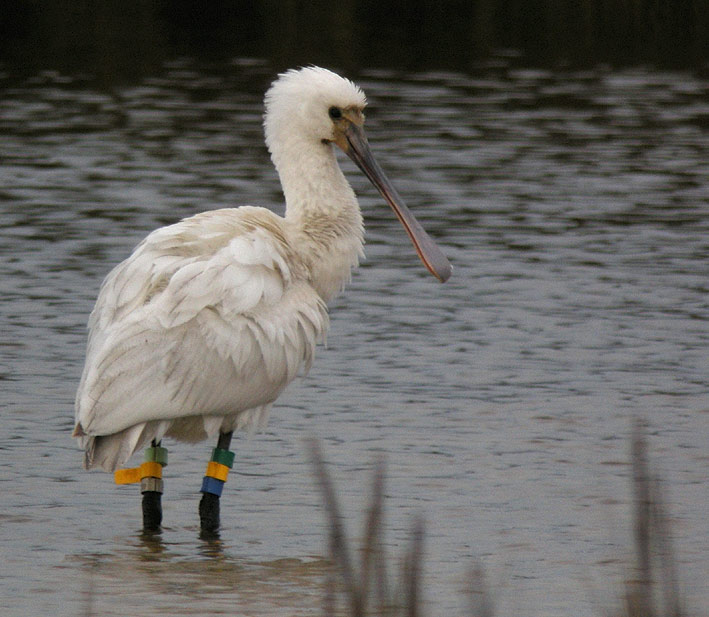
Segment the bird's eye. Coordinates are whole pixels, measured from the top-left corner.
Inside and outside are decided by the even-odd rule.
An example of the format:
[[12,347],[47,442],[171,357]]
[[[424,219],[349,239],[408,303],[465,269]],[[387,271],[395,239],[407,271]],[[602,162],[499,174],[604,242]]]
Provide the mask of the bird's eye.
[[328,112],[330,117],[334,120],[339,119],[342,117],[342,112],[339,107],[333,106],[331,107],[330,107]]

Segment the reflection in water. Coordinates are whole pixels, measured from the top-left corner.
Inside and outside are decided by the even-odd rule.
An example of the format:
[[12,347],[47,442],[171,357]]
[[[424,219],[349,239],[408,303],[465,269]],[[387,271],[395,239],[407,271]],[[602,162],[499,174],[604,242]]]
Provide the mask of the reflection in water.
[[[142,536],[137,543],[132,544],[130,538],[124,540],[125,546],[110,553],[77,556],[77,568],[84,585],[71,585],[74,592],[84,589],[82,602],[92,611],[85,614],[102,615],[219,614],[236,610],[245,615],[298,614],[312,614],[322,591],[322,581],[330,566],[325,559],[277,559],[260,562],[232,557],[223,553],[217,543],[211,543],[200,559],[183,553],[180,546],[168,546],[155,536],[149,540]],[[155,598],[164,598],[160,607],[155,607]]]
[[139,537],[144,552],[140,559],[147,561],[158,561],[163,555],[165,553],[166,547],[162,539],[162,531],[149,531],[141,530]]
[[219,532],[204,533],[201,529],[200,534],[200,538],[202,542],[200,549],[200,554],[207,558],[216,559],[224,557],[224,544],[221,539]]
[[681,577],[689,607],[706,608],[709,559],[705,477],[709,410],[707,266],[707,83],[689,73],[595,70],[562,73],[493,66],[474,74],[368,72],[361,81],[371,100],[367,132],[376,155],[399,191],[456,265],[453,279],[435,290],[386,207],[346,159],[342,164],[360,196],[367,226],[367,260],[334,307],[331,336],[306,379],[285,392],[265,434],[239,441],[217,543],[198,540],[197,493],[209,446],[172,445],[163,501],[166,527],[159,537],[140,540],[140,496],[102,474],[81,471],[81,454],[70,440],[73,398],[84,353],[85,325],[103,276],[152,229],[205,209],[247,203],[282,209],[282,198],[261,134],[261,97],[273,71],[261,62],[237,62],[215,71],[187,60],[169,64],[159,75],[108,94],[53,73],[4,90],[0,102],[0,236],[2,433],[0,437],[2,615],[79,614],[85,567],[92,572],[98,614],[190,614],[307,615],[319,612],[326,532],[319,497],[303,452],[302,438],[315,433],[324,440],[348,516],[357,517],[368,485],[366,463],[381,451],[389,456],[387,545],[399,554],[414,514],[422,510],[428,527],[425,581],[432,614],[461,613],[460,580],[473,558],[484,564],[501,615],[564,615],[596,613],[593,597],[605,596],[609,577],[600,564],[624,560],[629,506],[627,437],[631,413],[648,417],[657,466],[666,472]]

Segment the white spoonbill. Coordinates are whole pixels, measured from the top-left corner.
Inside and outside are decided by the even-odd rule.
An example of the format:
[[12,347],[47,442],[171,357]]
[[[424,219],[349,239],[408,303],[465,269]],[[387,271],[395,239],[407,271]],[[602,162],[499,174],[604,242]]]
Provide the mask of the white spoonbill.
[[426,268],[443,283],[450,275],[452,266],[414,218],[372,156],[363,130],[366,95],[352,82],[324,68],[309,67],[281,74],[266,93],[264,126],[267,145],[280,179],[287,204],[284,218],[264,208],[245,206],[205,212],[151,232],[127,259],[114,268],[105,279],[90,318],[86,362],[76,398],[74,435],[85,451],[84,467],[113,471],[125,464],[135,451],[152,443],[140,468],[117,473],[116,481],[142,481],[144,527],[156,529],[161,521],[162,465],[166,463],[166,452],[159,442],[165,436],[192,443],[219,435],[202,488],[202,530],[215,531],[219,525],[219,496],[234,454],[227,450],[234,430],[264,425],[272,403],[297,374],[310,366],[316,344],[322,340],[328,328],[327,303],[342,290],[363,251],[363,221],[356,197],[337,164],[333,143],[343,150],[370,179],[404,226]]

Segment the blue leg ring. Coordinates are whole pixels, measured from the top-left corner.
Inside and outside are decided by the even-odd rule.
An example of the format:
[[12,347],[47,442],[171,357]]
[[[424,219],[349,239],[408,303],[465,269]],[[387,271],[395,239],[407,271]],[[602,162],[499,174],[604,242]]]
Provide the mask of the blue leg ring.
[[204,476],[203,479],[201,490],[202,493],[210,493],[215,495],[219,497],[221,496],[223,487],[225,483],[222,481],[212,477],[208,476]]

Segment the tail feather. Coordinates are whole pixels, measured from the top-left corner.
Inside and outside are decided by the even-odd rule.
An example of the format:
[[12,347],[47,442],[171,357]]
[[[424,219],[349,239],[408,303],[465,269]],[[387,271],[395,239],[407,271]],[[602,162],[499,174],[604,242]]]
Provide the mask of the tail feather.
[[108,472],[112,472],[123,466],[136,451],[147,445],[154,439],[159,440],[165,432],[167,422],[153,421],[135,425],[124,430],[110,435],[94,436],[85,436],[83,446],[85,450],[84,463],[84,469],[90,469],[99,467]]

